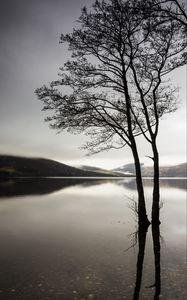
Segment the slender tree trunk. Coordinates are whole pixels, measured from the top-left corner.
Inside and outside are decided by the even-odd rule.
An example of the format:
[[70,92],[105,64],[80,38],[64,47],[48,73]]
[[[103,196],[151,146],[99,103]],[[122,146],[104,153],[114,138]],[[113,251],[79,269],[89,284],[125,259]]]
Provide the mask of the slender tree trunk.
[[146,209],[144,191],[142,177],[141,171],[141,167],[138,154],[135,139],[132,144],[132,150],[134,159],[136,176],[136,181],[138,196],[138,215],[139,225],[141,225],[147,227],[150,223],[147,216]]
[[154,167],[153,184],[154,184],[153,189],[153,195],[152,212],[152,223],[159,224],[160,224],[159,215],[159,211],[160,193],[159,175],[159,156],[157,148],[156,141],[153,141],[152,146],[154,161]]
[[128,86],[127,81],[125,68],[123,59],[122,57],[123,75],[124,93],[126,102],[127,116],[128,130],[129,138],[131,145],[131,149],[133,154],[135,166],[136,177],[136,181],[138,196],[138,215],[139,225],[145,226],[145,227],[149,226],[150,223],[147,216],[146,209],[144,191],[142,179],[141,168],[140,163],[139,156],[135,139],[132,128],[131,109],[131,104],[130,97],[128,91]]

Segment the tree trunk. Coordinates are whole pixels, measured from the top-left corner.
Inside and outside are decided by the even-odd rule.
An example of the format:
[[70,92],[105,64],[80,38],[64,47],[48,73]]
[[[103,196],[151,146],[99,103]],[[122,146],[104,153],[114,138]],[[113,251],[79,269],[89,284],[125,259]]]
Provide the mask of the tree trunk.
[[154,159],[154,167],[153,184],[153,195],[152,212],[152,223],[159,224],[160,224],[159,215],[159,211],[160,193],[159,176],[159,156],[157,148],[156,141],[153,141],[152,146],[153,153]]
[[126,103],[126,107],[127,113],[126,111],[127,116],[128,130],[129,138],[134,159],[136,176],[136,181],[138,196],[138,215],[139,225],[141,225],[147,227],[150,223],[147,217],[146,210],[144,192],[143,184],[142,179],[140,162],[135,139],[132,128],[131,109],[131,104],[130,97],[128,91],[128,86],[127,82],[126,73],[124,62],[122,57],[123,75],[124,92]]
[[147,227],[150,223],[147,216],[146,209],[144,191],[142,179],[141,168],[139,158],[135,141],[132,144],[132,150],[134,159],[136,176],[136,181],[138,196],[138,217],[139,225]]

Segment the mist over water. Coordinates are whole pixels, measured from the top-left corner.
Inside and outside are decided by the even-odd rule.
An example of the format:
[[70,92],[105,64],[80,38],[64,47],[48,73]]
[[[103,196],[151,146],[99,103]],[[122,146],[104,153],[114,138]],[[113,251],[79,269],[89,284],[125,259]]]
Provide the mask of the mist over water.
[[[160,289],[159,298],[171,300],[178,299],[183,300],[187,297],[186,281],[186,179],[161,179],[161,200],[163,204],[160,213],[161,224],[158,232],[154,235],[150,226],[147,232],[143,232],[141,243],[138,243],[137,236],[138,227],[132,206],[136,198],[136,187],[134,179],[116,180],[89,180],[44,179],[40,181],[27,179],[23,180],[1,182],[0,205],[0,238],[1,242],[0,253],[0,299],[29,299],[62,299],[66,300],[79,299],[119,300],[124,299],[154,299],[155,293]],[[160,245],[160,285],[155,283],[155,255],[153,247],[156,243],[157,249]],[[151,205],[152,179],[144,179],[147,209],[150,217]],[[140,264],[137,268],[137,261],[144,249],[142,276],[140,283],[140,292],[138,297],[133,298],[137,284],[137,276],[140,272]]]

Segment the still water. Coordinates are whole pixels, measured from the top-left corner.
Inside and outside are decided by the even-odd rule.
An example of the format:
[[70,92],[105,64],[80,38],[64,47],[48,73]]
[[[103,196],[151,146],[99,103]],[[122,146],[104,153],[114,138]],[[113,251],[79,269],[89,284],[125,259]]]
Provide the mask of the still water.
[[[45,300],[72,300],[76,299],[89,300],[123,300],[140,299],[148,300],[155,299],[180,300],[187,299],[187,283],[186,236],[186,179],[161,179],[161,206],[160,214],[161,224],[155,239],[150,226],[143,236],[142,240],[138,240],[136,216],[133,211],[133,206],[136,199],[136,186],[133,178],[120,180],[69,179],[54,179],[5,181],[0,183],[0,300]],[[150,217],[151,207],[152,179],[144,179],[147,208]],[[155,256],[154,245],[161,247]]]

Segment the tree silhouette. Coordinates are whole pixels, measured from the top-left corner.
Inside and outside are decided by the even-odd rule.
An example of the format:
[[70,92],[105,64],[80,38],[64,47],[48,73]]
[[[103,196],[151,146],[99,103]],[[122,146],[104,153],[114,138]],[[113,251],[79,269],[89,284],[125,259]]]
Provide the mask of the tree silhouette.
[[[67,42],[72,53],[72,60],[65,63],[61,71],[59,80],[51,82],[50,87],[44,86],[36,90],[39,99],[43,101],[45,110],[51,110],[53,114],[45,120],[51,123],[51,128],[73,132],[84,132],[92,139],[83,147],[94,153],[113,148],[121,148],[127,145],[132,151],[135,164],[138,199],[139,222],[148,222],[146,213],[145,202],[140,163],[136,141],[136,136],[143,135],[152,147],[154,155],[154,169],[155,173],[154,188],[154,203],[159,203],[159,161],[156,141],[159,125],[159,119],[166,113],[176,110],[176,100],[173,89],[168,85],[161,85],[163,76],[169,72],[185,63],[184,44],[179,37],[184,34],[179,24],[173,21],[162,23],[162,11],[153,17],[153,12],[154,1],[150,1],[151,9],[147,8],[142,0],[111,0],[109,1],[95,1],[90,12],[84,7],[78,22],[79,28],[74,29],[72,34],[61,35],[61,43]],[[63,90],[66,86],[70,88],[66,94]]]
[[[151,145],[153,153],[154,175],[153,201],[152,218],[152,222],[159,222],[158,214],[159,210],[159,201],[160,197],[159,192],[159,154],[157,146],[157,139],[159,128],[159,119],[165,113],[175,111],[177,107],[177,101],[175,104],[175,89],[170,86],[165,84],[166,76],[175,69],[187,63],[187,54],[186,50],[187,44],[186,34],[187,24],[187,17],[184,4],[180,4],[177,0],[167,0],[163,1],[155,0],[151,0],[141,7],[141,11],[142,15],[147,15],[150,19],[149,27],[151,28],[148,41],[151,42],[152,50],[149,46],[147,54],[143,53],[142,57],[146,58],[146,63],[143,59],[143,63],[136,69],[132,66],[137,89],[138,89],[145,118],[149,134],[148,137],[145,133],[144,136]],[[138,79],[137,72],[141,73],[143,78],[142,82]],[[145,82],[149,82],[148,89],[144,90]],[[155,126],[151,126],[152,117],[155,121]],[[146,101],[147,95],[150,99],[151,105]],[[151,39],[155,39],[152,43]]]
[[[186,31],[187,27],[187,19],[186,6],[186,2],[177,0],[153,0],[149,1],[149,0],[145,3],[147,3],[147,8],[148,10],[152,7],[153,18],[156,14],[157,16],[157,12],[162,12],[162,21],[166,22],[172,19],[184,26],[184,30]],[[149,5],[149,2],[151,2],[151,6]]]

